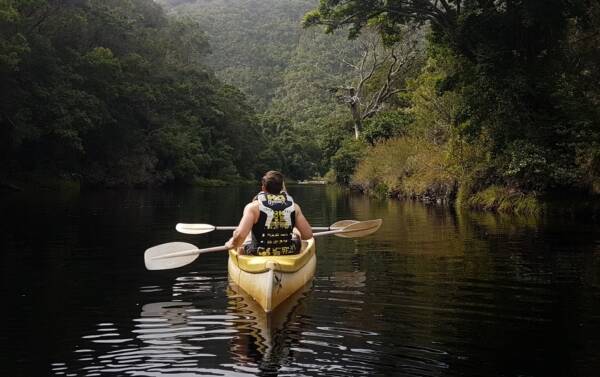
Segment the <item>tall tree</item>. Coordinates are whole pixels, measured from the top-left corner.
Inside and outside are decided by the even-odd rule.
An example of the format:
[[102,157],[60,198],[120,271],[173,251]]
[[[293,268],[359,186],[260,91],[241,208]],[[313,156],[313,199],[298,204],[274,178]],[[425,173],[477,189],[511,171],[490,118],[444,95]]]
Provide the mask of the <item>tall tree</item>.
[[355,139],[358,140],[365,120],[372,117],[382,110],[387,102],[396,94],[404,90],[404,82],[408,73],[416,68],[422,49],[418,47],[423,36],[414,25],[405,28],[402,34],[392,43],[383,44],[379,34],[373,31],[366,32],[358,38],[359,46],[358,59],[353,60],[341,55],[342,62],[353,70],[354,76],[350,85],[329,88],[336,96],[340,102],[346,104],[349,108],[353,119]]

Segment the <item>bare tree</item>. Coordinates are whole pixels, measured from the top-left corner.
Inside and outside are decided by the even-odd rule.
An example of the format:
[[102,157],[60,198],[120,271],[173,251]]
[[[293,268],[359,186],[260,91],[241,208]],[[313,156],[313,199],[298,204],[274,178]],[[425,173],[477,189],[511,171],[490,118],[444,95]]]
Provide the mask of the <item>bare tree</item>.
[[364,120],[377,114],[393,96],[404,89],[406,75],[415,65],[420,55],[420,43],[422,39],[422,34],[418,28],[410,25],[396,42],[390,45],[384,45],[379,34],[374,31],[363,32],[359,38],[359,47],[358,58],[352,59],[342,56],[340,58],[344,64],[348,66],[354,72],[352,81],[349,85],[327,88],[330,92],[334,93],[338,101],[348,106],[351,112],[354,125],[355,139],[359,138]]

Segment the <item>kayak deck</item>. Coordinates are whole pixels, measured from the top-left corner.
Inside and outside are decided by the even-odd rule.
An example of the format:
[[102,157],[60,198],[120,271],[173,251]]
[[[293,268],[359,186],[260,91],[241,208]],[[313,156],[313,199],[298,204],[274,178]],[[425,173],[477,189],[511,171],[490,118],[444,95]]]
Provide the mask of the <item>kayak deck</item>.
[[297,291],[313,278],[316,268],[315,239],[310,239],[302,242],[302,250],[300,254],[284,256],[255,256],[239,255],[236,248],[229,250],[228,272],[230,281],[250,295],[266,312],[270,312],[288,297]]

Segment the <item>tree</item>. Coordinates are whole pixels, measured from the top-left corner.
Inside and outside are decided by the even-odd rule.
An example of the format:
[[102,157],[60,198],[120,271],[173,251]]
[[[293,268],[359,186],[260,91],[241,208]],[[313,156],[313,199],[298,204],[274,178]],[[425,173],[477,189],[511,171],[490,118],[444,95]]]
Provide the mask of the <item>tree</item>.
[[[462,14],[463,4],[467,1],[457,0],[371,0],[367,1],[359,0],[321,0],[318,8],[306,14],[302,22],[305,27],[316,25],[325,25],[328,32],[341,28],[349,27],[349,37],[356,38],[364,27],[378,25],[384,34],[391,36],[401,33],[404,26],[410,23],[421,24],[427,22],[431,23],[435,28],[450,34],[455,30],[458,18]],[[486,1],[491,7],[495,2]]]
[[[470,144],[486,151],[476,156],[486,156],[476,186],[480,189],[493,184],[505,185],[514,190],[541,192],[566,187],[577,187],[586,175],[584,165],[595,171],[597,155],[590,152],[597,143],[598,133],[591,130],[598,118],[595,101],[597,85],[588,85],[595,77],[587,64],[596,52],[570,38],[577,34],[590,42],[595,40],[590,28],[594,21],[597,2],[585,0],[571,0],[429,1],[418,0],[360,1],[322,0],[318,8],[305,16],[304,25],[326,25],[328,32],[349,26],[351,38],[356,38],[365,30],[376,26],[387,43],[400,35],[401,28],[411,22],[430,23],[432,31],[428,39],[430,58],[452,63],[439,78],[434,75],[422,81],[427,87],[415,88],[415,93],[421,92],[452,106],[447,116],[439,117],[445,124],[432,134],[437,143],[454,142]],[[419,116],[415,120],[422,125],[435,124]]]
[[283,77],[293,55],[302,31],[298,19],[315,4],[313,0],[256,0],[252,1],[240,0],[186,1],[175,0],[169,1],[159,0],[163,3],[167,3],[176,14],[194,19],[206,34],[212,47],[212,54],[204,57],[204,61],[221,80],[238,88],[244,93],[248,101],[257,111],[262,112],[269,108],[278,88],[283,85]]
[[256,162],[257,145],[247,141],[254,139],[258,131],[254,112],[240,91],[219,81],[203,62],[209,50],[207,39],[194,21],[169,17],[153,0],[68,0],[0,1],[0,84],[2,88],[0,108],[1,163],[3,175],[49,178],[62,177],[80,180],[83,184],[109,186],[158,184],[170,182],[192,182],[199,178],[221,178],[250,177]]
[[383,44],[378,34],[371,32],[365,33],[359,38],[360,46],[359,59],[355,62],[342,56],[341,60],[354,71],[354,77],[350,85],[331,88],[329,90],[336,95],[337,99],[349,107],[354,124],[355,140],[359,138],[365,120],[373,116],[383,109],[386,103],[395,95],[404,90],[403,86],[406,74],[415,68],[420,56],[419,42],[422,38],[416,27],[407,27],[394,43]]
[[260,138],[257,142],[262,143],[263,146],[259,153],[259,168],[256,174],[262,174],[264,171],[274,169],[282,171],[288,176],[294,179],[300,180],[313,177],[317,172],[316,162],[320,159],[321,153],[316,142],[310,133],[302,130],[295,129],[287,119],[271,115],[264,115],[260,117],[260,125],[261,131]]

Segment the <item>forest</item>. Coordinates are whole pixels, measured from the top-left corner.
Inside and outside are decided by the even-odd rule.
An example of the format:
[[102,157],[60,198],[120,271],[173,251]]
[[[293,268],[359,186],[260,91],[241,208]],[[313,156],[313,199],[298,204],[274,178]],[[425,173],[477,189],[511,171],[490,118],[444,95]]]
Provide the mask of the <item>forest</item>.
[[528,213],[539,211],[539,198],[568,194],[587,194],[600,192],[600,72],[597,68],[600,61],[600,3],[596,1],[514,1],[334,1],[321,0],[320,5],[304,17],[305,26],[322,25],[330,32],[337,29],[347,30],[349,38],[356,38],[368,28],[376,28],[387,46],[392,46],[402,40],[412,24],[427,26],[425,62],[416,75],[404,78],[406,102],[398,106],[389,106],[371,119],[379,130],[384,123],[376,120],[386,113],[410,116],[411,120],[405,123],[392,120],[396,135],[359,152],[361,160],[353,169],[351,180],[365,190],[381,191],[392,195],[440,200],[449,199],[467,207]]
[[503,211],[536,212],[542,199],[555,196],[587,196],[600,194],[600,2],[592,0],[409,1],[307,0],[0,0],[0,134],[0,181],[4,184],[67,179],[89,187],[149,186],[254,180],[267,169],[278,169],[294,180],[322,177],[376,195],[455,203],[462,206]]
[[149,0],[76,0],[70,1],[31,0],[27,1],[1,1],[0,12],[2,40],[0,48],[0,80],[2,88],[1,115],[1,177],[43,181],[50,176],[73,180],[89,186],[145,186],[173,182],[190,183],[212,177],[224,178],[251,177],[260,166],[261,135],[257,131],[255,113],[238,89],[219,80],[201,61],[210,51],[206,36],[195,22],[167,16],[161,6]]

